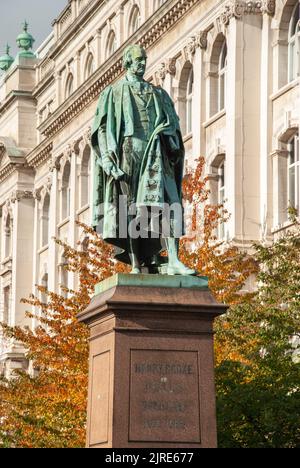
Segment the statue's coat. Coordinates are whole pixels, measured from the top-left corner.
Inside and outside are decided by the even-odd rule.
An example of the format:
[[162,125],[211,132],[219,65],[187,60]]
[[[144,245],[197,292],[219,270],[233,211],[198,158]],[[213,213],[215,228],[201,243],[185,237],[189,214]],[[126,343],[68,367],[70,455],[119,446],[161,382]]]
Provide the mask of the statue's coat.
[[[103,221],[102,231],[103,239],[121,249],[117,258],[129,264],[127,240],[119,238],[118,231],[118,197],[123,194],[126,183],[107,176],[102,168],[104,153],[103,149],[99,146],[99,129],[104,126],[106,133],[106,143],[108,152],[114,155],[114,162],[118,168],[122,168],[122,145],[125,137],[134,137],[135,129],[133,97],[130,83],[126,77],[115,84],[106,88],[100,95],[95,118],[92,129],[91,141],[95,156],[95,169],[93,205],[93,225],[95,229],[99,226],[100,221]],[[181,190],[184,160],[184,147],[178,118],[172,101],[166,91],[149,83],[144,82],[153,92],[156,116],[154,130],[150,138],[141,163],[139,178],[139,185],[136,202],[137,206],[161,206],[165,203],[181,202]],[[157,254],[161,249],[161,241],[157,239],[146,239],[145,244],[147,255],[151,256]],[[104,219],[99,209],[102,204],[106,206],[104,210]],[[115,230],[117,225],[117,235]]]

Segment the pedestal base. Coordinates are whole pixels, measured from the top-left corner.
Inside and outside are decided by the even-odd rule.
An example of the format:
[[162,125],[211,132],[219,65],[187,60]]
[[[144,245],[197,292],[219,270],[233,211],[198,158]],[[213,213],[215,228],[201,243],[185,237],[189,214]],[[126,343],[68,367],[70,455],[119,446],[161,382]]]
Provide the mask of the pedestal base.
[[112,448],[202,448],[217,447],[216,428],[213,344],[213,319],[226,311],[226,307],[216,303],[208,289],[206,279],[191,277],[172,277],[153,275],[117,275],[99,285],[97,294],[86,311],[78,319],[88,324],[91,332],[90,345],[90,366],[87,441],[87,447]]

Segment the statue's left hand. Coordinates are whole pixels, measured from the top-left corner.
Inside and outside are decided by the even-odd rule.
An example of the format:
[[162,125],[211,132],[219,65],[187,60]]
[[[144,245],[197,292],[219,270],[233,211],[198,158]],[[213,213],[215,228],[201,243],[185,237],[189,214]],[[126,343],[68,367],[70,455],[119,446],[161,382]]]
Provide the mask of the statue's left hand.
[[179,150],[171,151],[170,154],[170,159],[169,157],[170,162],[172,165],[176,165],[182,158],[183,157],[183,153],[181,149],[177,149]]

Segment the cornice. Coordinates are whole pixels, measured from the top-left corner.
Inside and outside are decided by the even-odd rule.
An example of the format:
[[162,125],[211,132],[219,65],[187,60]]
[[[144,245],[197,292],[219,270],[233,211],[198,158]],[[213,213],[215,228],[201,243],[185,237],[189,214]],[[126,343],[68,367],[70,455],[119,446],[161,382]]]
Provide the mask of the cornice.
[[53,142],[51,142],[47,141],[43,142],[25,157],[28,164],[29,165],[34,168],[36,168],[43,164],[49,157],[49,154],[51,154],[53,147]]
[[[96,99],[105,88],[117,79],[124,73],[122,65],[122,51],[117,51],[108,62],[107,62],[85,83],[64,103],[47,119],[39,126],[39,131],[48,138],[50,138],[63,128],[87,106]],[[141,31],[139,30],[136,34],[129,38],[127,42],[123,44],[124,47],[137,40],[141,45],[147,49],[160,39],[176,22],[180,18],[184,16],[191,8],[200,3],[201,0],[179,0],[161,17],[154,23],[152,17],[143,25],[142,30],[144,29],[144,34],[140,37]]]
[[0,182],[2,182],[7,178],[13,173],[15,169],[15,165],[11,163],[10,163],[0,170]]
[[24,99],[28,99],[36,102],[36,99],[33,97],[32,92],[28,91],[20,91],[12,90],[8,95],[6,99],[1,103],[0,108],[0,115],[4,113],[8,107],[10,107],[16,100],[20,98]]

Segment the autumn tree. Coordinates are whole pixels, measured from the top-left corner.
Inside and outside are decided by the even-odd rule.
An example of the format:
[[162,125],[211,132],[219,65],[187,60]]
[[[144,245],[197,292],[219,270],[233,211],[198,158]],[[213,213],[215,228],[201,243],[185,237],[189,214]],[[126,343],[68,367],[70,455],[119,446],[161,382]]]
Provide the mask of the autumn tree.
[[[89,238],[86,249],[73,249],[61,242],[57,241],[64,250],[67,271],[75,273],[79,282],[75,292],[62,285],[60,293],[51,292],[42,287],[38,287],[38,297],[32,296],[24,302],[31,306],[32,311],[27,313],[28,317],[36,321],[35,329],[3,326],[6,337],[22,343],[27,352],[26,356],[30,364],[31,372],[19,372],[9,381],[3,379],[0,383],[0,447],[57,448],[83,447],[85,442],[86,405],[87,395],[88,331],[85,325],[78,322],[76,318],[77,314],[88,306],[96,284],[122,268],[112,260],[112,249],[106,244],[90,229],[85,226],[84,229]],[[39,296],[48,298],[43,302]]]
[[[2,446],[32,447],[77,447],[84,446],[87,390],[87,363],[88,351],[87,338],[88,334],[85,326],[77,322],[76,315],[86,308],[98,282],[118,271],[127,271],[125,266],[114,263],[112,249],[99,238],[92,230],[85,226],[81,226],[90,238],[85,250],[71,248],[67,245],[59,242],[64,251],[68,270],[78,277],[78,286],[74,292],[63,288],[60,294],[47,291],[39,286],[38,291],[48,298],[44,303],[39,297],[32,296],[27,302],[36,312],[29,312],[29,317],[34,318],[39,324],[34,330],[4,327],[5,335],[21,342],[28,351],[27,355],[34,373],[19,373],[12,381],[0,383],[0,412],[2,424],[0,430],[0,439]],[[220,223],[226,223],[228,214],[222,205],[218,206],[209,203],[209,191],[207,187],[207,180],[203,175],[204,159],[200,158],[196,169],[186,176],[184,182],[184,194],[191,211],[190,220],[193,235],[185,237],[181,244],[181,256],[183,261],[203,275],[208,276],[210,287],[218,299],[229,304],[241,304],[246,307],[253,295],[240,293],[245,282],[250,276],[256,274],[259,257],[255,260],[236,248],[218,240],[217,229]],[[230,373],[222,373],[229,361],[241,367],[247,365],[250,357],[243,353],[243,347],[230,342],[231,333],[236,333],[236,343],[241,343],[238,326],[232,327],[231,318],[217,323],[216,355],[220,379],[217,387],[220,398],[230,397],[230,392],[226,393],[222,385],[228,378],[231,383]],[[220,421],[221,428],[225,427],[225,415]],[[234,317],[231,311],[227,317]]]
[[223,350],[217,369],[218,416],[219,442],[221,447],[250,448],[300,448],[299,410],[300,406],[300,233],[299,223],[294,230],[269,246],[255,245],[255,257],[260,269],[257,280],[258,288],[250,303],[246,301],[231,308],[228,314],[217,322],[217,340],[218,348]]
[[251,294],[240,294],[248,278],[257,273],[257,265],[252,256],[245,252],[240,251],[237,247],[219,239],[217,229],[228,221],[230,215],[223,204],[218,205],[210,203],[210,191],[208,187],[208,178],[204,176],[205,159],[203,157],[199,159],[195,170],[189,172],[185,177],[183,183],[183,191],[189,213],[188,222],[188,236],[184,237],[181,243],[181,257],[184,262],[197,271],[199,275],[207,276],[209,280],[209,286],[218,301],[230,305],[238,302],[242,299],[243,301],[251,299]]

